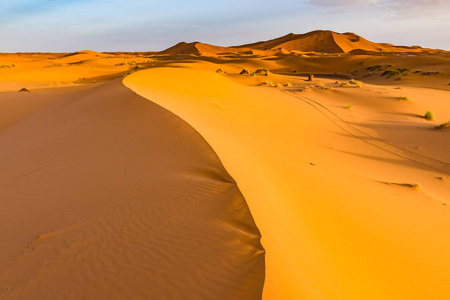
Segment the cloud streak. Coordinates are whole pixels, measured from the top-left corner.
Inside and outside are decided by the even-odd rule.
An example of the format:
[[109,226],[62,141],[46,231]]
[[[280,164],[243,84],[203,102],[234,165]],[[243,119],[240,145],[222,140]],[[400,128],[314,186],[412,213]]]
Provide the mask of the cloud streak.
[[393,17],[406,16],[416,16],[414,17],[428,16],[433,13],[439,15],[447,14],[450,9],[450,1],[446,0],[367,0],[308,0],[310,5],[339,11],[340,12],[344,12],[351,10],[377,9]]

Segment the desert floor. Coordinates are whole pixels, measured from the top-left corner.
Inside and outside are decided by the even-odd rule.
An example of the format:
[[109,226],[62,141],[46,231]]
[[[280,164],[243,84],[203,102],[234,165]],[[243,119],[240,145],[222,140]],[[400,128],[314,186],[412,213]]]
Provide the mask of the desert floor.
[[[252,50],[239,52],[196,45],[196,52],[183,43],[163,53],[101,53],[90,51],[62,54],[40,53],[0,54],[0,253],[0,299],[397,299],[450,299],[450,135],[450,54],[440,51],[326,54],[309,52]],[[427,110],[433,113],[431,121],[424,117]]]

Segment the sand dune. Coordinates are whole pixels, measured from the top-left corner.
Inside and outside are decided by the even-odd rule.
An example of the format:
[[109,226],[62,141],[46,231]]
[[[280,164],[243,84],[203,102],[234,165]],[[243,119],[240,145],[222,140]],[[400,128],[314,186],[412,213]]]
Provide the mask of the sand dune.
[[[264,252],[259,242],[260,236],[243,198],[234,181],[223,168],[214,152],[192,128],[169,112],[136,95],[117,81],[79,91],[32,92],[15,99],[2,98],[2,108],[11,114],[18,109],[22,112],[0,130],[0,182],[1,220],[0,235],[3,242],[0,252],[0,295],[5,299],[260,299],[264,275]],[[40,102],[30,107],[29,102]]]
[[[0,237],[4,242],[0,251],[0,299],[262,299],[406,299],[449,299],[450,271],[450,200],[450,144],[449,139],[450,105],[450,53],[446,51],[374,43],[354,34],[316,31],[301,35],[290,34],[277,39],[235,47],[223,47],[199,43],[181,43],[162,52],[102,53],[87,50],[70,53],[28,53],[0,54]],[[429,110],[433,116],[429,121],[424,116]]]
[[421,47],[401,47],[390,44],[382,43],[376,43],[369,41],[358,35],[353,33],[338,33],[327,30],[319,30],[301,34],[295,34],[291,33],[285,36],[271,40],[238,46],[239,47],[251,48],[263,50],[270,50],[282,48],[286,50],[295,50],[305,52],[316,52],[339,53],[347,53],[354,50],[361,50],[375,52],[382,52],[421,51]]
[[161,54],[179,55],[183,54],[202,55],[211,55],[226,54],[235,51],[231,48],[217,46],[196,42],[189,43],[181,42],[161,52]]
[[198,42],[187,43],[183,42],[177,44],[161,52],[163,54],[179,55],[184,54],[209,55],[215,55],[231,53],[239,53],[244,54],[250,52],[255,53],[255,51],[260,51],[259,53],[265,55],[279,53],[284,54],[288,54],[292,51],[309,52],[346,53],[356,50],[361,50],[375,52],[421,51],[421,47],[397,47],[391,44],[384,44],[371,42],[353,33],[344,33],[342,34],[331,31],[324,31],[320,30],[311,32],[304,34],[295,34],[291,33],[282,37],[271,40],[231,47],[225,47],[215,46]]
[[[181,68],[160,68],[143,71],[127,77],[124,82],[128,87],[171,110],[193,125],[215,149],[243,192],[262,235],[262,242],[266,250],[266,281],[262,299],[446,299],[450,297],[449,290],[444,287],[449,283],[450,244],[446,238],[449,234],[449,183],[438,178],[448,178],[450,173],[449,144],[443,141],[447,133],[433,131],[431,126],[419,118],[402,121],[402,117],[387,116],[385,111],[396,112],[387,103],[402,104],[390,97],[384,97],[381,103],[376,86],[364,90],[356,88],[312,89],[308,92],[290,91],[283,93],[274,88],[260,87],[248,87],[234,83],[225,76],[213,72],[201,70],[203,65],[196,66],[191,63]],[[402,136],[404,126],[421,127],[420,136]],[[443,109],[448,118],[450,113],[446,104],[450,99],[448,94],[441,94],[446,98],[437,100],[434,105]],[[357,108],[345,109],[348,101],[358,101]],[[390,122],[389,131],[377,127],[385,122]],[[420,182],[421,190],[408,188]],[[405,111],[418,109],[409,107]]]

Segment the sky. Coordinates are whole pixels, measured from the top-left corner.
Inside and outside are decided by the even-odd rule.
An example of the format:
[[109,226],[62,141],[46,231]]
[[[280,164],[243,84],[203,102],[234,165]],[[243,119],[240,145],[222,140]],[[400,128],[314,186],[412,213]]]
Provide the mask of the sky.
[[0,0],[0,52],[72,52],[82,50],[107,51],[160,51],[182,41],[191,42],[196,41],[223,46],[239,45],[279,37],[289,33],[304,33],[314,30],[332,30],[336,32],[353,32],[373,42],[384,42],[399,45],[419,45],[423,47],[450,50],[450,0],[284,0],[280,1],[252,0]]

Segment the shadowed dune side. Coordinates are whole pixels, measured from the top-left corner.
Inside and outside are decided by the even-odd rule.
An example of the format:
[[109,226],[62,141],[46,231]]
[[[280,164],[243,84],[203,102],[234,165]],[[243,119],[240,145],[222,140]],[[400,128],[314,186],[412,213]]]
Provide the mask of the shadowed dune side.
[[[233,180],[225,170],[214,152],[198,133],[182,120],[159,106],[142,98],[123,86],[118,80],[91,89],[64,93],[50,91],[31,93],[24,96],[39,101],[39,97],[53,100],[23,112],[20,118],[0,129],[0,218],[2,222],[0,229],[0,298],[5,299],[260,299],[264,278],[264,251],[260,244],[260,236],[245,201]],[[13,111],[15,105],[5,106]]]

